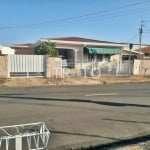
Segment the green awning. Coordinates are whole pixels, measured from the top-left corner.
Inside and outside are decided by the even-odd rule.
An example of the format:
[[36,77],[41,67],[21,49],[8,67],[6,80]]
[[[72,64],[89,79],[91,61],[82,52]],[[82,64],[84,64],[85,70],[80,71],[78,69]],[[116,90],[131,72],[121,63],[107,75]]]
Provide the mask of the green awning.
[[84,53],[95,54],[121,54],[121,49],[117,48],[97,48],[85,47],[84,49]]

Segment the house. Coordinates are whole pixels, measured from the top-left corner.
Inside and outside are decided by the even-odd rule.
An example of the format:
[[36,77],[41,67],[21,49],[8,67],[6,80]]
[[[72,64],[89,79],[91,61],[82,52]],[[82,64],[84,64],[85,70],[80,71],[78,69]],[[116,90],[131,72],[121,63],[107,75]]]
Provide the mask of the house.
[[51,42],[56,44],[56,48],[58,49],[59,53],[59,55],[61,55],[63,60],[66,60],[68,68],[75,68],[79,67],[83,68],[85,67],[92,62],[100,64],[108,62],[112,60],[120,59],[120,57],[122,53],[122,45],[117,43],[106,41],[95,40],[91,39],[76,37],[66,37],[62,38],[43,38],[38,41],[33,45],[36,46],[43,42]]
[[11,47],[7,47],[0,45],[0,55],[10,55],[15,54],[15,49],[9,48]]
[[33,45],[35,45],[31,43],[27,43],[25,44],[16,44],[9,46],[14,49],[15,49],[15,54],[19,54],[30,55],[34,54],[34,49]]
[[150,59],[150,46],[146,47],[145,47],[141,49],[141,50],[144,55],[144,57],[142,58],[146,59]]
[[62,57],[63,61],[63,65],[68,67],[69,68],[79,68],[77,67],[84,68],[90,66],[92,62],[93,63],[98,65],[105,64],[111,61],[114,62],[122,62],[125,60],[129,60],[130,55],[133,55],[130,57],[136,58],[139,54],[139,52],[134,50],[137,49],[138,45],[134,45],[132,52],[129,48],[129,44],[127,43],[120,43],[105,41],[90,39],[78,37],[61,37],[59,38],[42,38],[36,42],[35,43],[19,44],[12,45],[11,47],[15,49],[17,55],[18,54],[34,54],[34,48],[44,42],[48,42],[55,43],[60,56]]
[[[135,50],[131,50],[123,49],[122,58],[122,62],[125,62],[130,60],[134,61],[133,60],[138,58],[140,54],[139,52]],[[143,53],[142,52],[142,54],[143,54]]]

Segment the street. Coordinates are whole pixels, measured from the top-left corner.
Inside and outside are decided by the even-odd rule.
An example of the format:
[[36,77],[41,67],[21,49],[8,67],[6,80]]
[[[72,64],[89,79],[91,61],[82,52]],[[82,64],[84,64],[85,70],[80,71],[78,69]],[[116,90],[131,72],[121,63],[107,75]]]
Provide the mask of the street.
[[49,140],[48,149],[52,149],[87,148],[118,141],[126,139],[134,138],[139,136],[143,136],[150,135],[150,84],[146,83],[136,84],[121,84],[78,86],[54,86],[32,87],[0,87],[0,126],[19,124],[27,123],[40,122],[45,122],[49,129],[51,133],[50,139]]

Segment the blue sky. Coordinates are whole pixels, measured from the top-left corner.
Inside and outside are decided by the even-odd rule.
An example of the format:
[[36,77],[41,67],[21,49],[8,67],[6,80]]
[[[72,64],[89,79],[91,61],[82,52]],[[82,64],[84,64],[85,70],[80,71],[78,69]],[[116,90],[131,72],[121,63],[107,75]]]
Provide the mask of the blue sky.
[[150,44],[150,0],[1,0],[0,3],[0,44],[7,45],[19,43],[26,43],[35,42],[41,38],[48,37],[58,37],[75,36],[94,39],[110,41],[119,42],[123,42],[138,43],[139,34],[138,34],[141,20],[145,20],[143,30],[142,43]]

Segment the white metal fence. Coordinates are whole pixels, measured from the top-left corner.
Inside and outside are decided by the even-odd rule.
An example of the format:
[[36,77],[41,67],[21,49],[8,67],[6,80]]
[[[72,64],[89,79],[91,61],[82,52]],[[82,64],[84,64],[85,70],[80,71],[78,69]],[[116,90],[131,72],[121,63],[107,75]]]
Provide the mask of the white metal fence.
[[[55,77],[56,76],[57,78],[59,72],[59,75],[60,78],[61,74],[60,76],[59,69],[62,75],[62,78],[69,77],[85,77],[83,78],[90,77],[110,76],[123,76],[132,75],[133,71],[133,62],[129,61],[125,62],[117,62],[113,61],[105,62],[85,62],[79,63],[72,60],[62,60],[62,69],[61,66],[57,66],[57,63],[52,62],[50,63],[53,63],[48,65],[53,67],[49,69],[53,69],[52,71]],[[10,55],[9,54],[8,59],[9,77],[32,77],[45,76],[46,71],[46,67],[48,69],[46,66],[46,56],[42,55]]]
[[83,78],[89,77],[93,77],[110,76],[127,76],[132,74],[133,70],[133,63],[131,62],[115,62],[111,61],[113,62],[96,63],[98,62],[89,62],[77,63],[75,68],[72,68],[64,66],[63,69],[63,77],[85,77]]
[[42,55],[10,55],[8,56],[8,60],[9,76],[11,77],[15,77],[24,76],[22,77],[29,76],[44,76],[44,75],[46,68],[45,69],[46,65],[46,56]]

